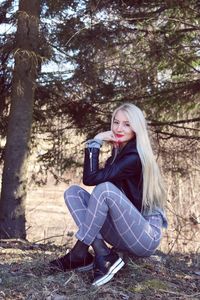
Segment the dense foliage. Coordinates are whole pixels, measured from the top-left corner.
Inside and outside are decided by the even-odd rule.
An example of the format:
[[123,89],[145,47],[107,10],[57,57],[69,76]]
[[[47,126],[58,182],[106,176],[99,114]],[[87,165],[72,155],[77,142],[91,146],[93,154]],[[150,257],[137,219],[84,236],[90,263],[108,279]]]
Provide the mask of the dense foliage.
[[[186,140],[191,139],[195,141],[199,139],[199,96],[200,92],[199,61],[199,34],[200,24],[199,1],[172,1],[168,0],[162,1],[84,1],[69,0],[65,1],[46,1],[41,1],[43,9],[40,23],[40,58],[42,62],[42,67],[38,77],[34,109],[33,142],[35,134],[42,133],[48,133],[48,140],[53,145],[51,149],[59,151],[60,140],[65,139],[64,129],[73,128],[90,137],[96,132],[105,128],[109,128],[110,116],[110,110],[121,102],[126,101],[133,102],[145,110],[151,128],[161,138],[179,137]],[[2,136],[6,136],[11,77],[11,69],[15,50],[14,33],[2,32],[1,37],[1,79],[0,83],[1,97],[0,108],[2,116],[0,124],[0,129]],[[13,11],[13,5],[17,6],[15,1],[2,1],[0,22],[15,26],[17,13]],[[41,158],[47,160],[50,168],[52,164],[49,153]],[[57,124],[62,123],[61,131],[57,131]]]
[[[107,114],[111,107],[124,100],[133,102],[145,109],[149,118],[158,121],[173,121],[188,118],[188,112],[193,113],[190,118],[194,117],[198,106],[199,86],[199,14],[197,1],[148,1],[87,1],[71,2],[71,10],[68,4],[59,11],[57,4],[52,3],[46,13],[59,20],[50,32],[49,40],[54,50],[55,57],[62,57],[61,63],[73,66],[71,74],[65,74],[62,96],[61,111],[68,114],[71,121],[79,128],[85,128],[89,125],[96,130],[98,124],[107,123]],[[98,118],[91,118],[95,112]]]

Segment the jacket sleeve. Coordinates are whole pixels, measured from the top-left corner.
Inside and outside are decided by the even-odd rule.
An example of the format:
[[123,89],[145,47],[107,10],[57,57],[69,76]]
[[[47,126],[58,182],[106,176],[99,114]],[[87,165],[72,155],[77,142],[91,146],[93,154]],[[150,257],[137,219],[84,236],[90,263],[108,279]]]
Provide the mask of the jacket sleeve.
[[140,162],[138,154],[136,153],[127,154],[118,161],[115,161],[111,164],[106,164],[105,168],[99,169],[99,149],[95,148],[86,148],[85,151],[84,167],[83,174],[83,184],[91,186],[96,185],[108,181],[112,181],[124,179],[127,177],[137,175],[140,170]]

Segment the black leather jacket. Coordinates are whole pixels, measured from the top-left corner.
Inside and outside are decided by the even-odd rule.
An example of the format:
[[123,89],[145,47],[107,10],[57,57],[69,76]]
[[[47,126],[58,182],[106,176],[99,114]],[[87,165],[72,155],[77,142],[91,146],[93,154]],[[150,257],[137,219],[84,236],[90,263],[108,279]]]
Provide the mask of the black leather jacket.
[[111,157],[107,160],[104,168],[99,168],[99,155],[100,149],[96,148],[86,148],[85,151],[84,167],[83,176],[83,182],[85,185],[94,186],[107,181],[112,183],[122,191],[140,212],[141,211],[142,203],[142,189],[143,185],[142,174],[142,167],[139,155],[136,148],[136,139],[133,139],[127,143],[117,155],[113,162],[113,160],[115,153],[115,149],[113,149]]

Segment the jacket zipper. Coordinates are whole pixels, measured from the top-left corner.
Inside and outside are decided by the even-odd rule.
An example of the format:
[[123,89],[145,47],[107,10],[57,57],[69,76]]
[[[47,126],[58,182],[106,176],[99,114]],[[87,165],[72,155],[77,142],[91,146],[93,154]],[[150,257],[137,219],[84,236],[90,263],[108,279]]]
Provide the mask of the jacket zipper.
[[90,170],[92,173],[92,152],[89,148],[89,152],[90,166]]

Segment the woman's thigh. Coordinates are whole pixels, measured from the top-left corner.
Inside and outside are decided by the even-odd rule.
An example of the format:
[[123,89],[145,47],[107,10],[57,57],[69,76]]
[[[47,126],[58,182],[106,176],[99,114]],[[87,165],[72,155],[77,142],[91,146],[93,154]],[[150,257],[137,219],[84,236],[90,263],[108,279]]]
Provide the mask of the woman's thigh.
[[107,198],[108,203],[109,201],[109,197],[114,197],[115,199],[111,201],[113,205],[109,205],[109,211],[106,219],[102,228],[100,232],[105,240],[112,245],[117,248],[121,250],[129,251],[138,256],[148,256],[152,254],[158,246],[160,242],[161,236],[162,218],[158,215],[149,217],[146,220],[130,201],[117,187],[112,184],[109,184],[110,194],[108,191]]

